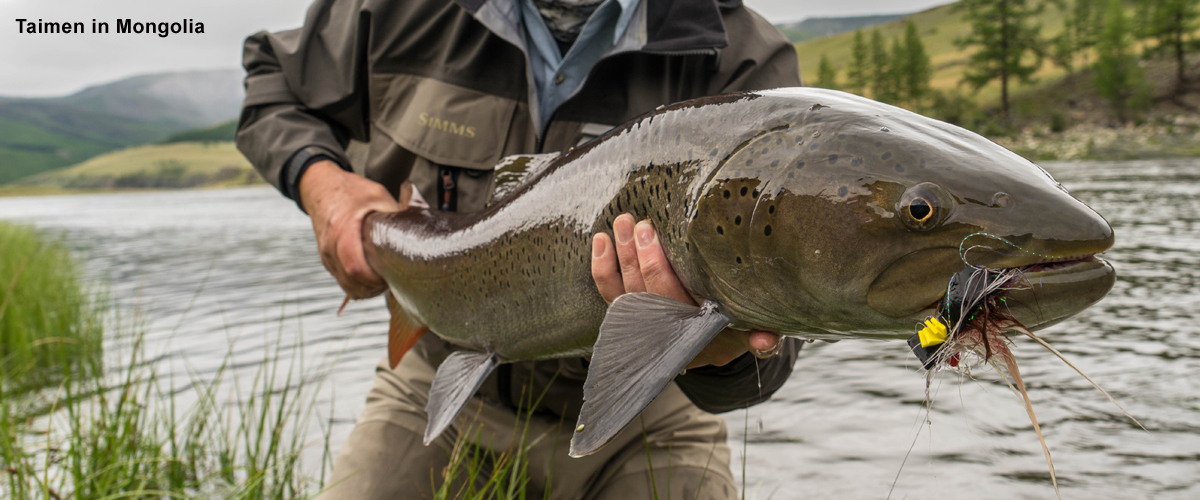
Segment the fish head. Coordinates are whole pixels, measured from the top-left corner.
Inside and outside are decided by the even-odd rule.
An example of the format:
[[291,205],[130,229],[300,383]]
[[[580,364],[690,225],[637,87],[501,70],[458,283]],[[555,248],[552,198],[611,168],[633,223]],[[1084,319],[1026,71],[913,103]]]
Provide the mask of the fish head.
[[975,133],[895,107],[840,92],[803,89],[795,94],[784,91],[767,92],[767,97],[797,101],[787,124],[771,123],[729,157],[708,184],[688,233],[708,276],[705,284],[742,327],[817,338],[906,337],[921,320],[936,313],[951,277],[966,266],[1020,269],[1022,278],[1005,300],[1016,320],[1033,329],[1060,322],[1099,301],[1116,281],[1112,266],[1095,255],[1113,246],[1113,230],[1104,218],[1070,194],[1042,168]]

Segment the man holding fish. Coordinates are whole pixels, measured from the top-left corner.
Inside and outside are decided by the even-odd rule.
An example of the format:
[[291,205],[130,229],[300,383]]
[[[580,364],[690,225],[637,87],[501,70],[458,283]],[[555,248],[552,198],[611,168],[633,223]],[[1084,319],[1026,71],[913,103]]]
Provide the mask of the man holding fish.
[[[486,207],[497,180],[493,166],[507,155],[565,151],[661,105],[726,92],[800,85],[795,50],[770,24],[735,0],[421,0],[401,2],[317,0],[310,9],[303,29],[252,35],[245,44],[246,95],[237,144],[262,175],[311,216],[322,262],[350,298],[363,299],[384,293],[388,285],[367,265],[362,242],[363,218],[371,212],[396,212],[421,200],[442,211],[473,212]],[[584,458],[567,460],[567,444],[580,411],[587,360],[580,357],[502,364],[482,384],[461,416],[428,447],[421,443],[427,425],[426,405],[435,369],[457,349],[434,335],[423,335],[398,365],[381,361],[363,413],[337,458],[327,498],[416,498],[433,496],[456,439],[500,451],[512,446],[527,418],[531,440],[528,494],[553,498],[649,498],[655,493],[675,498],[735,498],[724,420],[709,413],[733,410],[764,401],[787,379],[801,342],[769,333],[726,330],[715,338],[643,413],[605,448]],[[612,222],[612,235],[597,234],[591,250],[594,284],[608,304],[626,292],[648,292],[694,304],[668,264],[654,227],[625,214]],[[483,424],[482,434],[472,434],[473,425]]]

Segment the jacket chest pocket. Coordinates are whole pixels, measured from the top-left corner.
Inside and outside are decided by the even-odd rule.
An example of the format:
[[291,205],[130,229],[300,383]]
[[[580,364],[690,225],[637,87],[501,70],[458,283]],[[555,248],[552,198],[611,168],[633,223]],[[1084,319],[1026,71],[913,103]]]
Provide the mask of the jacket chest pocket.
[[[372,75],[371,85],[372,131],[387,137],[372,137],[372,158],[368,161],[376,169],[396,169],[405,166],[377,164],[386,157],[411,157],[411,172],[408,177],[433,207],[443,206],[444,187],[453,185],[456,210],[465,212],[484,208],[493,185],[491,170],[510,149],[523,149],[528,140],[526,103],[473,90],[425,77],[404,74]],[[390,147],[391,143],[412,155],[397,155]],[[447,183],[447,171],[451,172],[453,182]]]

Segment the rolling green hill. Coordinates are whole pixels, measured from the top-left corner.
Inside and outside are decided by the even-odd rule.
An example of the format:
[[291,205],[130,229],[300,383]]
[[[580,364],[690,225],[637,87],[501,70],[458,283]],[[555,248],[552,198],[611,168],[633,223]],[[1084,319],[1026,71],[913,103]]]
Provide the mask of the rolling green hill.
[[219,70],[143,75],[85,89],[69,96],[53,98],[0,98],[0,184],[81,162],[102,153],[133,145],[160,141],[174,133],[231,119],[237,115],[241,99],[241,70]]
[[236,133],[238,124],[237,120],[232,120],[208,127],[189,130],[178,133],[160,142],[164,144],[182,142],[230,142],[235,140]]
[[820,37],[829,36],[860,28],[873,26],[904,18],[908,14],[896,14],[892,15],[880,15],[845,17],[809,18],[799,22],[775,25],[792,42],[804,41]]
[[5,186],[4,194],[21,194],[61,190],[79,190],[147,188],[174,188],[258,183],[262,181],[231,141],[219,142],[181,142],[138,146],[105,153],[74,166],[25,178]]

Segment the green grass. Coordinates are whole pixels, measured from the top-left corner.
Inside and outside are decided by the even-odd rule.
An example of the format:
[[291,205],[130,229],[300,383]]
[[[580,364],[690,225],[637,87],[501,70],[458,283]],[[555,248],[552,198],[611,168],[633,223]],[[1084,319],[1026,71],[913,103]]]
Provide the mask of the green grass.
[[[483,442],[484,432],[482,425],[472,421],[458,436],[451,451],[450,462],[444,471],[441,486],[434,492],[434,500],[484,499],[527,500],[526,485],[529,481],[529,460],[528,453],[531,448],[548,437],[544,435],[530,436],[530,423],[534,408],[538,408],[559,373],[555,373],[541,393],[534,397],[533,380],[524,385],[517,403],[515,438],[508,448],[497,451],[472,444]],[[553,472],[551,468],[543,496],[548,499],[552,490]],[[553,444],[556,448],[560,444],[556,440]],[[559,426],[565,425],[561,420]]]
[[[232,348],[215,374],[183,381],[159,378],[160,359],[148,359],[139,323],[122,323],[116,309],[105,309],[81,287],[77,267],[62,243],[46,240],[29,228],[0,223],[0,278],[2,282],[0,337],[6,358],[0,366],[0,497],[28,499],[206,498],[289,499],[313,497],[320,489],[329,460],[328,427],[324,427],[324,442],[304,442],[315,416],[314,403],[325,373],[310,374],[301,352],[281,361],[282,330],[275,344],[267,346],[252,380],[239,380],[231,369]],[[311,446],[323,446],[318,478],[306,476],[300,463],[301,451]],[[45,371],[58,375],[54,380],[40,375]],[[103,346],[99,340],[102,332],[109,336]]]
[[122,188],[173,188],[207,186],[225,186],[258,183],[262,181],[231,141],[221,142],[181,142],[139,146],[106,153],[74,166],[27,178],[9,186],[13,189],[53,187],[70,190],[88,190]]
[[0,222],[0,371],[22,374],[22,389],[28,389],[56,382],[99,356],[102,330],[102,319],[92,298],[84,289],[79,267],[62,240],[45,238],[30,227]]
[[[282,363],[278,343],[267,349],[252,381],[229,380],[231,355],[213,377],[188,381],[198,400],[184,408],[178,402],[187,393],[178,390],[179,381],[161,379],[158,375],[159,360],[148,360],[140,332],[118,336],[107,369],[96,363],[77,371],[58,386],[33,395],[7,392],[8,387],[22,383],[9,372],[0,381],[0,458],[8,473],[0,476],[0,489],[11,498],[61,499],[176,498],[285,499],[310,498],[319,492],[330,460],[327,425],[323,442],[303,442],[314,416],[315,395],[325,375],[309,376],[298,356]],[[321,476],[309,477],[300,465],[301,452],[311,446],[321,447]]]

